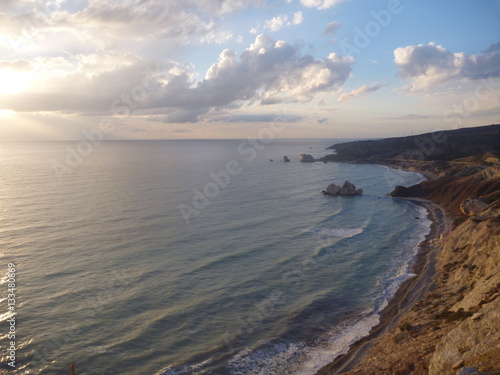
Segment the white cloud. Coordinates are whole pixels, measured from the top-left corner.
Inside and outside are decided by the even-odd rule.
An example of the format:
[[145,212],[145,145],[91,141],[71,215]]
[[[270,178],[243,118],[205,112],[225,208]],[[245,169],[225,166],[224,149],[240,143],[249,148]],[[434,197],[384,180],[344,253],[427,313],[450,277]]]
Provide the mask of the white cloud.
[[478,79],[490,76],[500,76],[500,53],[494,48],[481,54],[467,54],[462,52],[456,53],[449,51],[442,46],[430,42],[427,46],[422,44],[415,46],[410,46],[398,48],[394,51],[394,60],[399,70],[399,76],[410,81],[410,85],[405,88],[411,91],[418,91],[427,89],[434,86],[455,80],[464,79]]
[[84,115],[145,115],[159,116],[164,122],[195,122],[204,114],[215,108],[231,107],[237,108],[243,105],[306,102],[325,92],[337,90],[351,75],[352,57],[343,57],[333,53],[322,59],[316,59],[309,55],[302,54],[300,48],[264,35],[258,35],[252,44],[238,56],[234,50],[226,49],[219,55],[219,60],[210,67],[201,81],[196,81],[192,66],[169,61],[159,67],[133,54],[125,54],[116,52],[104,54],[82,54],[65,57],[47,57],[28,60],[0,61],[0,71],[8,69],[31,74],[36,77],[23,93],[8,95],[0,95],[0,108],[23,112],[35,112],[39,111],[69,113]]
[[303,20],[304,20],[303,15],[304,14],[300,11],[298,11],[294,13],[293,19],[291,23],[293,25],[297,25],[302,24]]
[[[14,92],[10,95],[0,95],[0,108],[20,112],[54,112],[82,115],[127,115],[133,112],[137,116],[154,115],[166,122],[195,122],[212,109],[231,106],[235,108],[247,105],[299,102],[306,102],[326,92],[339,89],[350,76],[353,58],[332,54],[320,60],[303,53],[300,47],[259,34],[253,43],[239,55],[234,50],[224,49],[216,62],[208,69],[204,78],[197,82],[193,67],[166,60],[158,71],[154,64],[133,53],[124,53],[115,51],[91,53],[85,52],[67,53],[62,56],[4,60],[0,62],[0,73],[17,72],[27,79],[22,92]],[[154,12],[149,6],[157,0],[145,1],[146,7],[126,8],[106,0],[93,0],[82,10],[72,13],[58,11],[51,15],[50,28],[55,24],[78,32],[75,26],[81,22],[83,28],[96,28],[87,35],[99,32],[107,42],[121,29],[127,38],[134,28],[145,27],[137,38],[157,32],[154,26],[169,19],[163,8]],[[214,24],[210,22],[192,29],[180,28],[177,35],[187,32],[196,34],[199,27],[211,30],[202,42],[219,43],[235,38],[231,33],[217,30]],[[298,12],[286,20],[286,24],[302,23],[302,13]],[[198,18],[187,13],[179,13],[191,20],[185,25],[190,25]],[[242,2],[230,2],[229,7],[243,6]]]
[[[288,15],[280,15],[272,18],[272,19],[264,21],[264,25],[263,28],[274,32],[278,31],[287,26],[300,25],[303,21],[303,13],[300,11],[296,11],[291,17],[291,21]],[[258,30],[254,28],[255,32],[255,34]]]
[[367,93],[374,92],[381,88],[383,86],[379,83],[375,83],[371,85],[364,85],[348,93],[344,93],[338,98],[338,102],[345,102],[366,95]]
[[317,8],[318,10],[322,10],[331,8],[347,0],[300,0],[301,4],[307,7],[312,8]]
[[274,32],[278,31],[284,27],[288,20],[288,17],[285,15],[281,15],[283,16],[278,16],[272,18],[272,19],[264,21],[264,29],[267,29]]
[[[238,107],[246,103],[268,104],[309,101],[321,93],[336,89],[344,83],[351,73],[351,66],[354,61],[351,57],[345,58],[332,53],[325,59],[316,59],[307,55],[302,55],[299,48],[282,41],[276,41],[266,35],[259,35],[254,42],[239,57],[234,50],[226,49],[220,54],[219,61],[209,68],[203,81],[195,83],[187,76],[182,74],[171,80],[159,90],[155,98],[147,103],[153,107],[173,108],[184,111],[191,111],[196,118],[211,108],[229,106]],[[187,113],[183,111],[184,118],[189,118]]]
[[9,1],[5,0],[0,6],[0,44],[17,52],[33,51],[44,52],[49,49],[70,50],[114,49],[126,40],[130,43],[157,40],[167,40],[175,44],[222,43],[233,38],[231,30],[220,29],[220,21],[224,15],[241,10],[249,6],[263,6],[267,0],[187,0],[183,1],[133,0],[120,1],[108,0],[96,0],[72,2],[70,6],[61,1],[43,2],[32,0]]

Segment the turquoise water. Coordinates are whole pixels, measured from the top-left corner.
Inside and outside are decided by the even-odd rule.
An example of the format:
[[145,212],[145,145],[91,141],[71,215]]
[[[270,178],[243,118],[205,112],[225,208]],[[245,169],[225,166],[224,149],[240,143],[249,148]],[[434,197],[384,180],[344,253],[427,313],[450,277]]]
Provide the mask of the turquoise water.
[[[89,147],[78,142],[0,143],[0,262],[3,330],[0,334],[2,369],[8,369],[7,263],[16,264],[16,374],[51,374],[68,372],[67,365],[75,361],[79,374],[311,374],[339,354],[378,321],[378,312],[408,273],[408,265],[430,226],[421,208],[385,197],[396,184],[410,185],[421,180],[419,174],[395,171],[381,166],[328,163],[298,163],[298,155],[305,152],[321,157],[335,140],[275,140],[257,148],[244,141],[228,140],[220,141],[165,141],[105,142]],[[365,191],[362,197],[330,197],[319,194],[330,183],[342,184],[347,179]],[[289,163],[280,162],[285,154],[293,160]]]

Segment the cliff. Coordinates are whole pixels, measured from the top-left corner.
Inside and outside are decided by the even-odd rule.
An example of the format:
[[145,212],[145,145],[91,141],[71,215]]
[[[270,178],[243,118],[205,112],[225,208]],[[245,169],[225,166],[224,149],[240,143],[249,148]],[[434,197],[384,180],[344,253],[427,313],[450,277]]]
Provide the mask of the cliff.
[[[317,374],[384,375],[425,375],[500,374],[500,167],[498,142],[500,137],[491,140],[480,150],[481,154],[463,155],[469,151],[458,151],[452,143],[459,144],[454,134],[449,144],[440,144],[441,159],[435,159],[435,154],[427,159],[409,160],[401,156],[410,153],[398,148],[398,158],[384,159],[383,163],[402,168],[420,171],[431,179],[410,187],[400,187],[390,194],[396,198],[413,200],[430,208],[435,221],[433,233],[427,240],[414,267],[419,276],[402,287],[381,317],[381,324],[373,329],[370,336],[355,344],[347,354],[321,370]],[[466,209],[462,203],[467,200],[480,201],[476,212]],[[439,211],[440,206],[444,208],[454,225],[449,228]],[[477,134],[486,134],[500,130],[497,126],[479,128]],[[340,158],[360,162],[344,151]],[[371,162],[382,162],[379,155],[371,154]],[[356,146],[351,145],[345,149],[362,147],[363,142],[357,142]],[[410,139],[409,144],[414,145],[414,139]]]
[[486,126],[440,131],[413,136],[351,142],[336,144],[328,147],[335,150],[337,154],[325,156],[324,160],[339,161],[374,161],[388,159],[411,160],[451,160],[475,155],[500,149],[500,124]]

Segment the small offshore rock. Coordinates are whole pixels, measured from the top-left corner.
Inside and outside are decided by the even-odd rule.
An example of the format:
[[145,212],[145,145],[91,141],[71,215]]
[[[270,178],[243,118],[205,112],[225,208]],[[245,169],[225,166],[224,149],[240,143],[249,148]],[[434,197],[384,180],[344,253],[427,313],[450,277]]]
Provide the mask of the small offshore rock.
[[325,191],[322,191],[323,194],[328,195],[344,195],[351,196],[364,194],[362,189],[356,189],[355,185],[349,182],[350,181],[345,181],[343,185],[342,186],[338,186],[332,183],[333,184],[328,185],[328,186]]
[[283,157],[283,162],[290,162],[290,159],[286,156]]
[[314,157],[312,155],[308,154],[300,154],[299,157],[299,161],[302,162],[314,162],[316,161]]

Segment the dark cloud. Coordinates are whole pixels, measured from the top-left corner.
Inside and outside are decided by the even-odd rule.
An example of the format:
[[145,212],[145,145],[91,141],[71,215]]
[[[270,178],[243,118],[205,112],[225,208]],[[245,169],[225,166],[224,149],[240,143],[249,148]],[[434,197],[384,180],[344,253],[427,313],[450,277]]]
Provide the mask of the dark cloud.
[[335,35],[340,27],[341,26],[339,22],[333,22],[329,23],[324,31],[324,35]]

